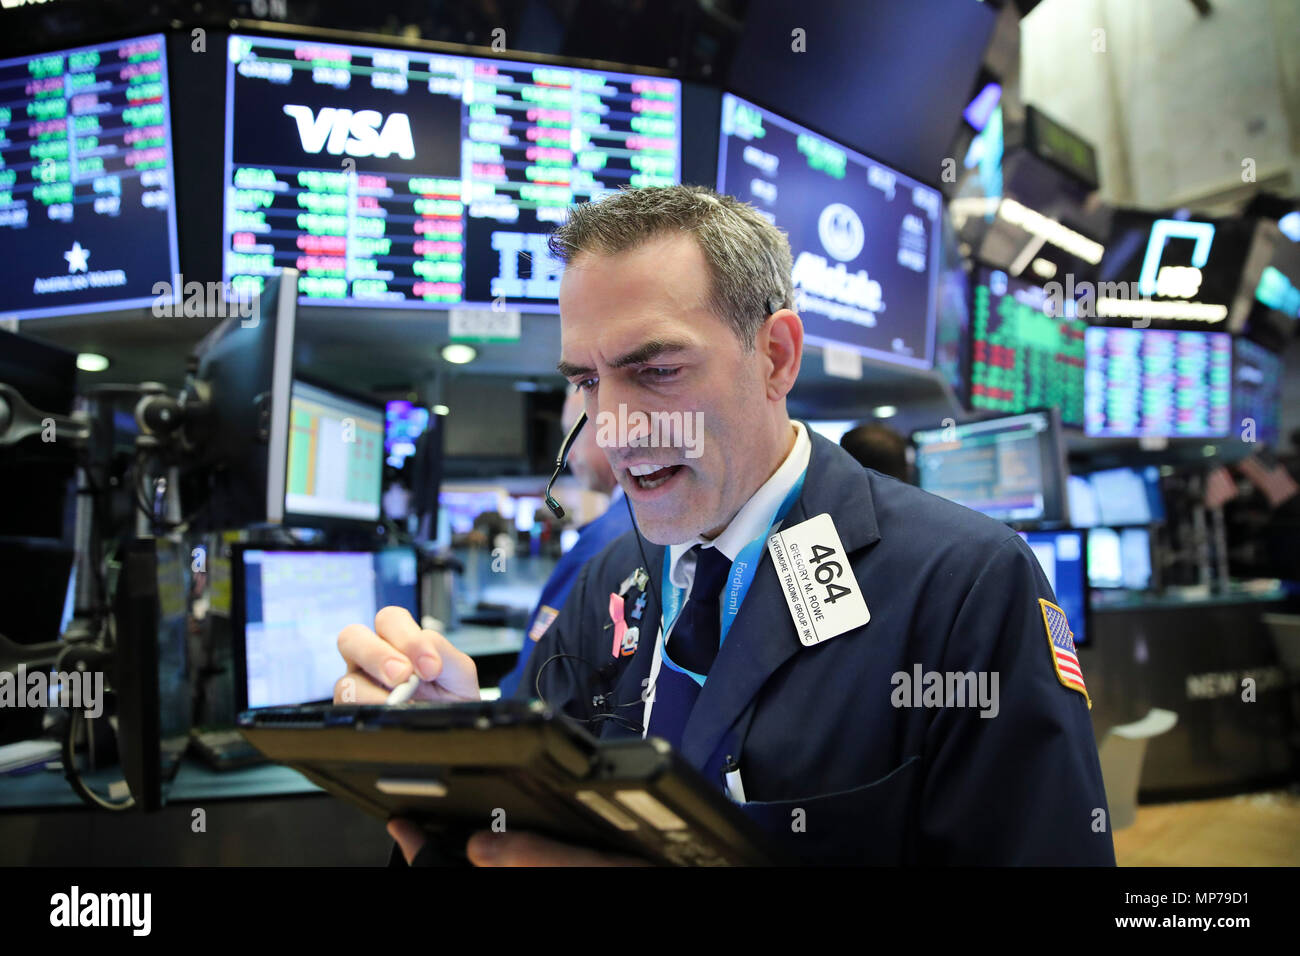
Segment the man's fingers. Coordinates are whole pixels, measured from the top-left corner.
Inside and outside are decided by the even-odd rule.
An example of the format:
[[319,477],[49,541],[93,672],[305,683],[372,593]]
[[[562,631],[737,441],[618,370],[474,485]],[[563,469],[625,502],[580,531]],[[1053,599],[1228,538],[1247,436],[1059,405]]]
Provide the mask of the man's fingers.
[[334,704],[385,704],[390,691],[371,680],[369,676],[354,667],[335,684],[333,700]]
[[[394,605],[380,609],[375,620],[377,634],[404,654],[412,663],[423,682],[415,697],[422,700],[478,700],[480,696],[476,666],[470,657],[456,648],[443,636],[434,631],[422,629],[406,609]],[[441,686],[437,688],[426,686],[435,682]]]
[[[388,692],[408,679],[414,671],[422,679],[415,696],[417,700],[438,701],[473,701],[481,699],[476,666],[470,657],[457,649],[440,634],[420,628],[408,611],[391,605],[380,610],[375,619],[375,632],[360,624],[349,625],[339,633],[337,641],[339,652],[349,666],[349,677],[368,676],[368,681],[357,681],[355,703],[385,703]],[[343,702],[340,686],[336,684],[336,702]],[[384,690],[381,694],[370,693],[367,685]]]
[[399,818],[395,818],[388,821],[386,830],[398,845],[408,865],[410,865],[415,857],[426,842],[426,838],[422,830],[411,821]]
[[391,689],[406,680],[412,673],[411,661],[390,644],[362,625],[354,624],[346,627],[339,633],[337,641],[338,650],[353,671],[363,671],[371,677],[376,684]]
[[472,836],[467,845],[467,856],[475,866],[545,866],[568,867],[612,866],[647,866],[647,861],[619,855],[605,853],[554,841],[532,833],[499,833],[480,831]]

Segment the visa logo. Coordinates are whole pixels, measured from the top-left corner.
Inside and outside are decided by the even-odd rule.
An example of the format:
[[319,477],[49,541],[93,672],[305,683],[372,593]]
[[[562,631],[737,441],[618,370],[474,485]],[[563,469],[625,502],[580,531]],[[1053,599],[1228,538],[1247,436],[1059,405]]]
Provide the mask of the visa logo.
[[301,105],[283,105],[283,112],[296,121],[302,146],[306,152],[316,154],[324,150],[333,155],[347,154],[354,157],[368,157],[385,158],[395,153],[403,159],[415,159],[415,152],[408,116],[403,113],[392,113],[385,122],[382,114],[375,110],[352,111],[348,109],[323,108],[317,117],[309,107]]

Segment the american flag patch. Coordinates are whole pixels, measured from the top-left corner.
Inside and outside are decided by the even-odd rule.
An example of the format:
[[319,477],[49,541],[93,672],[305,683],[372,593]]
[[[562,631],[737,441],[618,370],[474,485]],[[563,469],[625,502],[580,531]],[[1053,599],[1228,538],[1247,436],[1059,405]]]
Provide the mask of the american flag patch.
[[558,610],[543,604],[538,611],[528,635],[531,640],[535,642],[539,640],[559,614]]
[[1059,681],[1066,687],[1081,692],[1091,709],[1091,701],[1087,693],[1072,634],[1065,613],[1056,605],[1040,597],[1039,602],[1041,607],[1046,631],[1055,671]]

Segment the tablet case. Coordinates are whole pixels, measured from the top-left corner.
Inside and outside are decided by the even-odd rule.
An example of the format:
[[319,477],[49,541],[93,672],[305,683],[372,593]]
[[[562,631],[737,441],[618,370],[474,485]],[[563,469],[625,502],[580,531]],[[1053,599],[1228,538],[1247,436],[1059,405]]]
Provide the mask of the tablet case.
[[537,832],[562,841],[670,865],[765,865],[783,862],[760,829],[661,739],[598,740],[570,718],[552,712],[538,701],[504,700],[453,704],[412,703],[396,706],[346,706],[316,705],[248,710],[239,715],[238,726],[250,743],[270,759],[296,769],[321,788],[379,818],[404,817],[420,823],[442,847],[463,849],[467,837],[477,830]]

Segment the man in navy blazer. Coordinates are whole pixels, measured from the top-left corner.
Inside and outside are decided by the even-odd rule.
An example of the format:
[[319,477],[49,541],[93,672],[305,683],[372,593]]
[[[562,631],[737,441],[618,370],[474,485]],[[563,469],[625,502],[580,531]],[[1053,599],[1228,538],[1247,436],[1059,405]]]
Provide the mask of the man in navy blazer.
[[[814,863],[1114,865],[1114,854],[1087,693],[1065,617],[1031,551],[1009,527],[873,471],[787,416],[785,399],[800,370],[803,335],[793,303],[790,247],[782,234],[750,207],[702,187],[632,189],[576,208],[551,238],[551,250],[567,264],[560,291],[562,374],[585,392],[589,422],[632,506],[637,526],[585,565],[563,609],[531,654],[518,696],[540,695],[602,737],[662,736],[796,859]],[[422,677],[417,696],[429,700],[478,699],[474,662],[398,609],[381,610],[374,630],[354,624],[338,636],[358,702],[380,701],[415,670]],[[467,857],[478,865],[616,864],[636,862],[526,834],[484,832],[469,839]],[[425,836],[404,820],[389,827],[407,862],[421,852]]]

